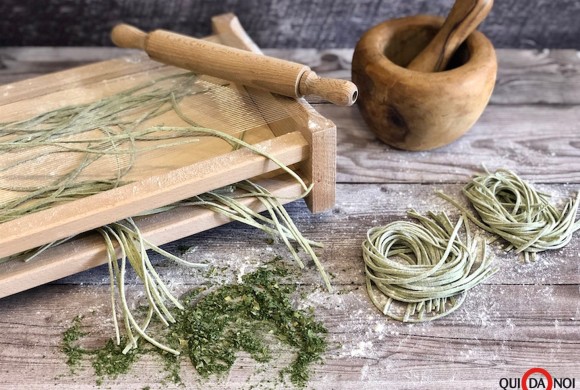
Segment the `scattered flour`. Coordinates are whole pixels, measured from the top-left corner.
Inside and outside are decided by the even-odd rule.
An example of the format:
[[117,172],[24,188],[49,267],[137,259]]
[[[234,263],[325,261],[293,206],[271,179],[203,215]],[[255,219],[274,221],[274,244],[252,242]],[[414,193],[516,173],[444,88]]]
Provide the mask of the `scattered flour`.
[[358,346],[350,351],[350,356],[355,357],[366,357],[372,349],[374,344],[370,341],[361,341],[356,345]]

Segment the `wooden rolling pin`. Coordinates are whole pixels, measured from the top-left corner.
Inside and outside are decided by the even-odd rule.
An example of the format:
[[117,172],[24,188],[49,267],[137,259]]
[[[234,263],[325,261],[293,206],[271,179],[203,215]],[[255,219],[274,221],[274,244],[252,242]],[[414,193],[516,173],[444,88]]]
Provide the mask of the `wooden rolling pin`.
[[111,35],[112,40],[118,47],[142,49],[153,59],[163,63],[180,67],[199,73],[221,78],[245,85],[292,97],[301,97],[309,95],[318,96],[337,105],[350,106],[356,101],[358,93],[357,88],[351,81],[336,79],[320,78],[307,66],[250,52],[203,40],[197,39],[163,30],[146,33],[130,25],[120,24],[113,28]]
[[493,0],[456,0],[442,27],[426,48],[420,52],[407,67],[408,69],[425,72],[437,72],[445,70],[449,61],[457,49],[488,15],[493,5]]

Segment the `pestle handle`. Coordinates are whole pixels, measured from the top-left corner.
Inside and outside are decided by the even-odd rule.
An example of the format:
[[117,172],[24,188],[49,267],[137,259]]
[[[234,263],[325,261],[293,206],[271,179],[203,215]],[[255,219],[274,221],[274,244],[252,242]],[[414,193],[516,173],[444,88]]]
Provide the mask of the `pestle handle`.
[[306,95],[315,95],[335,104],[345,106],[354,105],[358,92],[356,86],[351,82],[346,80],[319,78],[308,66],[239,49],[162,30],[157,30],[147,33],[129,25],[121,24],[114,27],[111,33],[112,40],[118,47],[142,49],[153,59],[163,63],[180,67],[199,73],[232,81],[245,85],[292,97],[302,97]]
[[489,13],[493,5],[493,0],[456,0],[448,16],[440,30],[425,49],[416,57],[411,62],[407,68],[412,70],[426,72],[436,72],[444,70],[455,51],[478,26],[485,18]]

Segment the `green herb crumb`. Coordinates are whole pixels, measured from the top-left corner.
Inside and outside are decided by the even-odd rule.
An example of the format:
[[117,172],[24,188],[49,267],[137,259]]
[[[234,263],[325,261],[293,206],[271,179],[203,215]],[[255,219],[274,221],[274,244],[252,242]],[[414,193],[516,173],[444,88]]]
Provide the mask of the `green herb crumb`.
[[100,386],[104,378],[115,378],[121,374],[127,373],[132,365],[137,359],[139,353],[138,349],[131,350],[124,354],[122,345],[125,345],[126,340],[123,340],[119,346],[110,339],[103,347],[96,349],[86,349],[76,344],[82,337],[88,334],[81,331],[81,326],[82,316],[78,316],[73,319],[72,325],[63,333],[62,346],[61,350],[67,357],[66,363],[70,368],[72,373],[74,373],[84,358],[90,359],[97,378],[96,383]]
[[112,339],[109,339],[104,347],[88,352],[94,355],[92,363],[96,376],[102,381],[103,378],[109,378],[113,379],[117,378],[120,374],[124,374],[128,372],[134,362],[136,362],[141,351],[138,349],[132,349],[123,354],[123,350],[127,340],[121,340],[121,344],[117,345]]
[[[293,307],[292,298],[296,286],[280,283],[289,271],[281,266],[270,264],[242,277],[242,283],[225,285],[213,289],[195,288],[180,298],[185,306],[183,310],[174,309],[175,323],[163,332],[167,344],[181,351],[183,356],[188,358],[202,378],[224,374],[230,370],[236,360],[236,354],[241,351],[247,352],[256,362],[269,362],[272,358],[272,352],[269,347],[274,339],[292,348],[295,355],[294,361],[280,372],[281,381],[287,376],[295,386],[304,387],[309,379],[312,364],[321,361],[321,356],[326,348],[326,328],[314,318],[313,310],[298,310]],[[176,356],[144,344],[137,349],[122,353],[126,339],[119,346],[110,339],[104,347],[94,350],[86,350],[74,345],[84,334],[80,330],[81,317],[77,317],[70,328],[63,335],[63,351],[67,354],[69,366],[78,366],[85,355],[91,361],[99,384],[106,378],[115,378],[119,375],[127,372],[140,355],[151,353],[161,356],[167,379],[180,384],[180,356]]]
[[[183,344],[186,353],[197,370],[204,377],[227,372],[235,361],[237,351],[245,351],[258,362],[268,362],[271,358],[271,352],[267,345],[267,339],[271,333],[282,342],[296,349],[296,358],[282,373],[289,374],[292,384],[301,387],[305,385],[310,375],[310,364],[321,360],[321,355],[326,350],[325,329],[321,322],[316,321],[311,311],[302,311],[294,309],[291,300],[291,295],[295,290],[294,286],[281,284],[280,279],[288,274],[288,269],[268,266],[243,276],[241,284],[225,285],[199,299],[195,305],[189,305],[177,315],[175,325],[171,327],[170,337],[173,345]],[[196,291],[183,298],[185,302],[195,300],[200,292]]]
[[81,331],[81,326],[82,316],[76,316],[73,320],[71,325],[63,334],[61,351],[67,356],[66,364],[70,367],[72,373],[79,367],[83,356],[84,350],[75,343],[82,337],[87,334]]

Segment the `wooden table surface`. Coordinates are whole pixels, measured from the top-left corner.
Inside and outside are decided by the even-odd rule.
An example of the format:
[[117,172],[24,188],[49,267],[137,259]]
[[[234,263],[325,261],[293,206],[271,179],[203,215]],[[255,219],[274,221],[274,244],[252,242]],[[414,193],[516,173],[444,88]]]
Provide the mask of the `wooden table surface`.
[[[309,389],[500,389],[500,378],[516,378],[532,367],[543,367],[556,377],[574,377],[580,389],[580,233],[562,250],[542,254],[536,263],[524,265],[512,254],[504,254],[500,246],[492,246],[500,272],[483,285],[471,291],[463,307],[451,315],[436,322],[411,325],[387,320],[372,305],[366,295],[360,246],[369,228],[405,218],[405,211],[412,206],[421,212],[445,210],[456,217],[456,211],[433,194],[436,189],[458,196],[461,186],[484,165],[491,169],[502,167],[513,169],[561,202],[580,190],[580,55],[575,51],[553,51],[499,50],[499,77],[491,103],[473,130],[456,142],[433,152],[400,152],[380,143],[366,127],[356,107],[345,108],[314,102],[314,107],[338,126],[337,201],[333,211],[311,216],[303,202],[290,203],[288,210],[306,236],[324,243],[321,260],[336,278],[332,279],[338,293],[330,294],[321,289],[316,271],[310,267],[301,274],[306,304],[316,307],[316,315],[328,328],[329,349],[322,364],[315,367]],[[60,347],[62,334],[76,315],[85,314],[84,328],[98,344],[113,335],[110,318],[108,274],[106,268],[100,268],[0,300],[0,388],[41,389],[57,386],[62,389],[97,388],[92,370],[87,364],[75,375],[70,374]],[[247,271],[278,254],[290,258],[282,245],[268,245],[264,235],[239,224],[231,224],[167,245],[175,253],[188,246],[187,259],[205,259],[229,269],[226,277],[235,280],[241,270]],[[0,84],[122,55],[123,50],[107,48],[4,48],[0,50]],[[187,388],[268,388],[263,379],[273,376],[291,356],[283,350],[268,369],[242,354],[227,377],[200,383],[191,366],[183,365],[182,374]],[[320,74],[348,78],[352,50],[268,50],[269,54],[308,63]],[[180,388],[162,381],[159,361],[145,356],[129,374],[103,383],[102,389]],[[177,291],[200,281],[176,267],[160,263],[160,271]],[[132,296],[139,296],[139,285],[132,279],[129,289]]]

